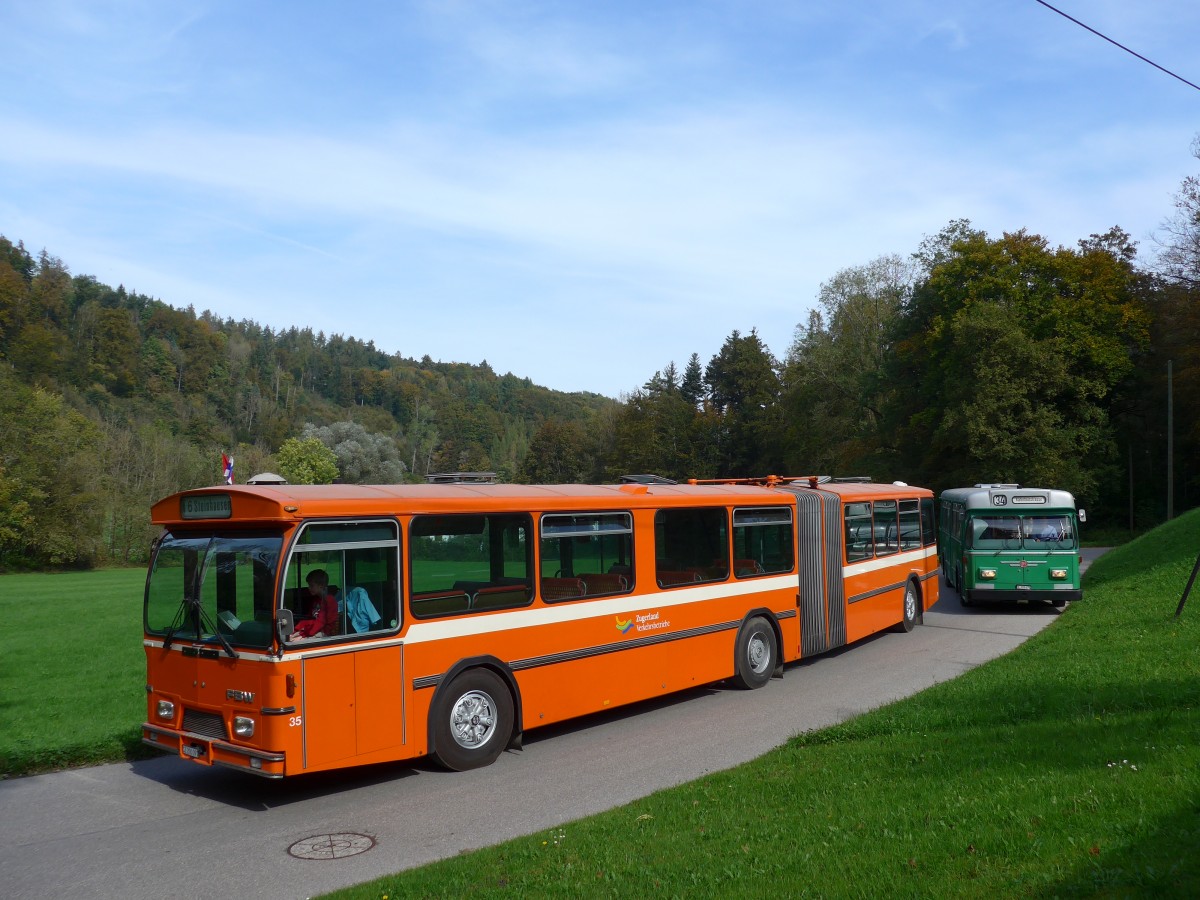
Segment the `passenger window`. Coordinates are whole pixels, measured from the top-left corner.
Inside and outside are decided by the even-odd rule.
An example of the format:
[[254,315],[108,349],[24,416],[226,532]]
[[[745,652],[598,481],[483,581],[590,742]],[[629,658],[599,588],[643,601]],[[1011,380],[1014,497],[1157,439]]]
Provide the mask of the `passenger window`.
[[846,558],[848,562],[873,558],[874,554],[874,537],[872,525],[871,506],[869,502],[855,502],[846,504],[844,509]]
[[922,548],[921,518],[919,500],[899,500],[899,544],[902,551]]
[[633,586],[633,540],[632,517],[628,512],[611,513],[557,514],[543,516],[541,522],[539,590],[544,601],[550,602],[629,592]]
[[684,586],[702,582],[723,581],[729,577],[729,543],[727,514],[723,508],[698,508],[694,509],[661,509],[655,515],[655,558],[657,584],[661,587]]
[[794,555],[794,539],[791,507],[770,507],[753,509],[735,509],[733,517],[734,575],[739,578],[792,571]]
[[397,524],[393,521],[365,523],[313,523],[305,526],[298,539],[284,577],[283,606],[292,610],[297,621],[312,617],[323,601],[315,600],[309,589],[313,574],[326,582],[325,593],[334,600],[328,605],[336,611],[336,625],[323,633],[327,636],[347,636],[391,631],[399,627],[399,545]]
[[532,598],[532,571],[531,520],[527,514],[463,514],[415,516],[410,527],[410,602],[414,617],[426,617],[518,607],[528,604]]
[[897,501],[893,500],[881,500],[873,502],[875,550],[876,556],[882,556],[896,553],[899,548],[899,531]]
[[[921,503],[922,542],[924,546],[931,546],[937,544],[937,531],[934,513],[935,507],[933,498],[922,498]],[[943,509],[943,517],[945,512]]]

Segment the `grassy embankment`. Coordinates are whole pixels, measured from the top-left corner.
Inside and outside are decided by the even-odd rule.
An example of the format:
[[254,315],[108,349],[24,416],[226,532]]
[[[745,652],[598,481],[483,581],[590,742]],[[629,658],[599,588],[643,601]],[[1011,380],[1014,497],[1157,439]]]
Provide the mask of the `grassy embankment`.
[[82,573],[0,575],[0,777],[148,755],[140,743],[140,724],[145,718],[145,658],[142,646],[141,608],[145,569],[114,569]]
[[801,736],[753,763],[663,792],[597,816],[339,892],[338,898],[498,896],[919,896],[923,897],[1068,896],[1200,896],[1200,590],[1177,621],[1175,608],[1200,547],[1200,511],[1195,511],[1100,559],[1086,577],[1086,599],[1016,651],[956,679],[833,728]]

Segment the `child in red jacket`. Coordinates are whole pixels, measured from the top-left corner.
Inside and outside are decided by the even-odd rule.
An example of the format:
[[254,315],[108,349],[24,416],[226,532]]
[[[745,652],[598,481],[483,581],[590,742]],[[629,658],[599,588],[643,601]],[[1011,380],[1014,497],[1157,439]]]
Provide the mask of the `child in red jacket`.
[[298,609],[297,613],[304,616],[295,622],[295,631],[290,635],[289,640],[299,640],[334,635],[338,632],[339,616],[336,598],[328,593],[328,575],[324,570],[316,569],[307,575],[308,594],[302,609]]

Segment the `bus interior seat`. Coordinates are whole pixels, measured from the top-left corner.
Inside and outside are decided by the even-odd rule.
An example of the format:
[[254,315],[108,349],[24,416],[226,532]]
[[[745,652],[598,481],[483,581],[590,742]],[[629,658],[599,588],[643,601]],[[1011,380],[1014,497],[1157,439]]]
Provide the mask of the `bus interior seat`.
[[734,568],[735,574],[739,577],[743,577],[751,575],[761,574],[765,571],[761,564],[755,559],[734,559]]
[[548,600],[559,600],[582,596],[588,592],[587,586],[581,577],[543,577],[540,582],[540,588],[543,599]]
[[699,572],[692,570],[669,570],[663,569],[657,571],[656,576],[658,582],[660,586],[669,586],[699,582],[701,579]]
[[413,614],[417,616],[428,616],[462,612],[466,612],[471,606],[472,599],[470,594],[462,590],[450,590],[438,592],[429,592],[412,598],[411,603]]
[[502,584],[483,587],[476,592],[471,602],[471,609],[499,609],[524,605],[530,598],[530,591],[522,581],[512,585]]
[[597,594],[620,593],[629,591],[629,582],[625,575],[611,572],[606,574],[598,573],[581,574],[579,578],[583,581],[588,595]]

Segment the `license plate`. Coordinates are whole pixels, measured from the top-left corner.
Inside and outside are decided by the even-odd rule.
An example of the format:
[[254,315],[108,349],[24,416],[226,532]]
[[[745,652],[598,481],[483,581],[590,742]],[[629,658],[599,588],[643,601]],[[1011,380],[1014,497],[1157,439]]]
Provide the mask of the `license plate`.
[[202,758],[205,754],[205,748],[199,745],[184,745],[181,749],[184,755],[194,758]]
[[1016,585],[1016,590],[1020,591],[1024,590],[1025,591],[1031,590],[1030,585],[1024,584],[1020,584]]

